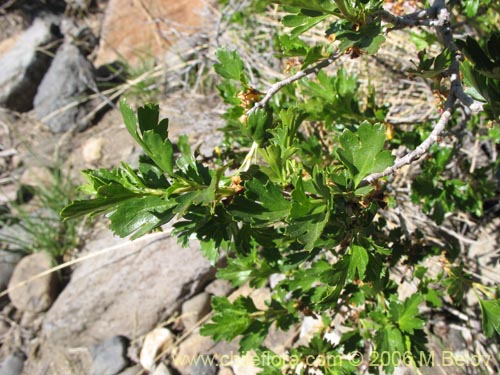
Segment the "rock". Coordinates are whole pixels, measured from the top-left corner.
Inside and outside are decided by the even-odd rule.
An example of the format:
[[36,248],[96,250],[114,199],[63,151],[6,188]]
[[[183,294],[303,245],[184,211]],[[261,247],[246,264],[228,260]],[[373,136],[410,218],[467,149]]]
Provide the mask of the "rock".
[[79,264],[74,271],[70,281],[45,317],[42,332],[52,341],[64,345],[78,346],[89,345],[96,340],[103,340],[109,335],[122,335],[132,339],[145,334],[162,321],[179,309],[183,301],[201,290],[214,276],[215,270],[202,256],[197,242],[191,243],[188,248],[181,248],[176,239],[167,233],[157,233],[146,236],[134,241],[114,237],[108,230],[101,234],[101,238],[87,244],[84,252],[103,251],[108,248],[104,255],[96,256]]
[[19,262],[15,268],[9,283],[9,296],[12,303],[17,309],[22,311],[41,312],[47,310],[52,304],[57,296],[58,288],[58,278],[56,273],[51,273],[46,276],[32,280],[25,285],[17,287],[19,284],[36,276],[52,267],[52,260],[48,254],[44,252],[40,252],[26,256]]
[[165,364],[161,363],[156,367],[156,368],[152,374],[153,375],[171,375],[171,373],[170,371]]
[[143,372],[142,368],[139,366],[134,366],[126,369],[119,373],[118,375],[135,375],[142,374]]
[[174,336],[171,331],[165,328],[157,328],[146,335],[142,349],[140,355],[140,363],[145,370],[151,371],[155,364],[157,355],[163,352],[166,348],[172,344],[174,340]]
[[132,0],[110,0],[107,6],[103,23],[101,35],[101,41],[95,62],[96,66],[112,63],[117,60],[125,60],[128,64],[135,65],[151,58],[161,57],[172,43],[177,39],[180,34],[193,34],[197,32],[202,24],[202,14],[205,4],[204,0],[148,0],[146,9],[142,3]]
[[5,321],[4,320],[0,320],[0,338],[6,334],[10,329],[10,325]]
[[0,292],[6,289],[15,267],[21,259],[23,257],[20,253],[2,250],[0,250]]
[[233,288],[228,280],[218,279],[217,279],[208,285],[205,289],[206,292],[215,296],[221,297],[222,296],[226,296],[230,293]]
[[262,288],[257,289],[250,294],[251,297],[257,309],[262,310],[267,310],[268,306],[266,305],[266,301],[270,301],[271,297],[271,291],[270,289],[266,287],[262,287]]
[[218,365],[216,360],[212,356],[202,355],[197,358],[197,360],[194,365],[190,366],[190,372],[189,370],[190,375],[217,375],[217,367]]
[[298,347],[299,346],[307,346],[312,338],[317,333],[323,328],[323,321],[319,318],[315,318],[310,316],[306,316],[303,320],[300,329],[299,339],[297,341],[294,346]]
[[17,375],[21,374],[24,366],[25,358],[24,354],[19,352],[10,355],[4,359],[0,365],[0,375]]
[[40,338],[35,340],[30,341],[30,345],[28,357],[24,365],[22,375],[42,375],[46,374],[77,375],[89,375],[92,367],[92,360],[89,348],[73,348],[65,346],[56,346],[45,340]]
[[222,341],[214,343],[210,337],[201,336],[198,331],[195,331],[186,339],[179,344],[178,352],[173,355],[173,364],[178,371],[184,375],[194,375],[193,371],[195,371],[193,361],[201,355],[214,357],[218,361],[220,366],[227,366],[231,364],[234,356],[237,356],[239,346],[237,340],[235,340],[229,343]]
[[255,351],[249,351],[243,356],[239,357],[235,357],[232,367],[233,371],[235,375],[256,375],[263,370],[255,366],[254,363]]
[[105,142],[103,138],[99,137],[97,138],[92,138],[87,141],[83,144],[82,150],[82,154],[84,161],[88,164],[92,164],[96,163],[101,160],[103,153],[103,149]]
[[281,281],[286,280],[286,275],[279,273],[273,273],[269,278],[269,284],[271,289],[274,289]]
[[179,348],[177,354],[173,356],[173,362],[176,368],[180,371],[183,373],[186,371],[181,371],[182,370],[189,367],[190,360],[194,358],[199,354],[204,353],[208,353],[213,346],[214,346],[214,342],[210,338],[205,336],[201,336],[197,331],[188,337],[180,343]]
[[115,336],[92,347],[91,351],[92,355],[92,366],[91,375],[115,375],[128,366],[128,360],[126,357],[127,348],[129,343],[125,337],[121,336]]
[[58,38],[57,23],[54,19],[35,19],[31,27],[27,30],[16,40],[8,51],[0,57],[0,65],[2,68],[0,71],[0,105],[18,111],[24,112],[30,110],[33,106],[33,99],[36,93],[38,86],[48,69],[51,61],[50,54],[54,52],[56,46],[53,42]]
[[221,366],[219,369],[218,375],[234,375],[234,373],[230,367],[225,366]]
[[183,303],[181,311],[182,311],[181,317],[185,330],[189,331],[194,328],[199,320],[205,316],[209,312],[211,308],[210,299],[210,295],[205,292],[199,294],[187,301]]
[[92,118],[89,114],[92,104],[84,99],[97,90],[94,78],[94,68],[77,46],[67,40],[58,50],[50,67],[43,79],[34,98],[34,116],[47,126],[54,133],[64,132],[72,129],[83,130],[89,125]]
[[297,334],[297,329],[293,326],[287,331],[283,331],[279,329],[273,324],[270,329],[268,335],[264,341],[264,346],[268,347],[270,350],[279,355],[283,355],[292,345],[293,341]]
[[49,168],[42,166],[31,166],[26,168],[21,176],[20,181],[21,185],[27,185],[39,187],[49,187],[54,182],[54,178]]

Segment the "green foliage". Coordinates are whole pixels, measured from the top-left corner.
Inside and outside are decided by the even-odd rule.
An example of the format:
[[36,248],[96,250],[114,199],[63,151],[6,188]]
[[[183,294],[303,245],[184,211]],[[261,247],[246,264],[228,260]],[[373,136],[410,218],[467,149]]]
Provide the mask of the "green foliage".
[[[28,188],[32,196],[29,202],[23,200],[10,202],[11,210],[0,215],[0,226],[2,230],[0,234],[0,239],[11,251],[20,251],[24,253],[47,252],[55,262],[61,262],[65,254],[77,248],[83,240],[80,233],[85,223],[76,221],[62,222],[59,216],[60,211],[78,197],[75,193],[76,187],[69,174],[64,172],[60,167],[55,166],[50,169],[50,178],[46,185]],[[20,190],[25,190],[27,186],[22,185]]]
[[[201,252],[215,265],[223,253],[228,263],[216,275],[238,286],[248,283],[252,287],[264,287],[273,273],[283,276],[262,309],[256,307],[251,297],[238,297],[234,302],[225,297],[213,298],[213,318],[201,331],[217,341],[239,338],[240,352],[257,351],[264,374],[289,374],[312,369],[312,365],[277,358],[264,344],[271,326],[285,331],[308,315],[320,318],[324,326],[307,346],[291,347],[290,354],[303,358],[311,356],[319,361],[316,367],[325,373],[356,373],[359,369],[351,360],[340,364],[323,364],[318,360],[324,355],[343,356],[372,347],[372,362],[388,374],[399,364],[381,360],[385,354],[399,354],[416,366],[418,357],[426,351],[426,311],[438,310],[451,300],[458,304],[469,290],[478,288],[460,258],[453,242],[438,247],[418,230],[407,234],[405,229],[389,225],[384,217],[390,206],[398,205],[398,196],[389,177],[367,185],[367,177],[395,164],[394,147],[416,149],[429,135],[432,126],[425,121],[410,132],[388,135],[387,106],[380,106],[373,88],[362,94],[357,77],[340,68],[334,75],[321,71],[313,78],[301,79],[283,88],[263,104],[263,94],[249,84],[259,72],[250,71],[236,50],[218,49],[214,68],[221,78],[217,88],[226,105],[225,150],[209,163],[202,162],[190,149],[188,137],[170,138],[167,119],[159,120],[159,106],[148,104],[134,112],[123,100],[120,107],[127,130],[144,151],[136,169],[126,164],[109,171],[101,169],[83,171],[89,182],[82,189],[94,198],[74,202],[60,213],[66,219],[86,215],[107,214],[112,231],[121,236],[140,237],[175,219],[174,232],[183,244],[196,237],[201,243]],[[281,57],[299,57],[302,70],[334,52],[344,52],[352,58],[376,53],[386,38],[379,16],[382,2],[375,0],[351,0],[325,1],[279,0],[284,32],[274,38]],[[465,212],[481,217],[486,200],[496,194],[491,179],[497,163],[477,168],[457,157],[458,147],[434,144],[420,161],[421,173],[411,184],[411,200],[441,225],[446,213]],[[461,68],[479,97],[495,111],[495,100],[490,93],[497,56],[492,45],[482,46],[468,39],[459,46],[470,59]],[[444,48],[431,56],[425,50],[434,51],[436,35],[413,34],[414,43],[424,48],[412,75],[439,81],[448,75],[456,54]],[[498,295],[492,293],[480,301],[485,332],[489,337],[498,331]],[[418,290],[403,301],[398,298],[397,286],[390,276],[403,265],[412,271],[409,277]],[[334,344],[324,339],[339,311],[348,311],[339,342]],[[320,28],[335,42],[311,44],[303,35],[313,28]],[[431,277],[423,263],[437,255],[444,257],[441,273]],[[474,0],[454,5],[471,13],[478,6]],[[249,11],[239,10],[232,21],[244,24]],[[498,142],[498,131],[493,126],[487,135],[483,130],[482,136]],[[475,132],[485,117],[481,113],[470,125]],[[254,1],[250,9],[264,11],[266,2]]]

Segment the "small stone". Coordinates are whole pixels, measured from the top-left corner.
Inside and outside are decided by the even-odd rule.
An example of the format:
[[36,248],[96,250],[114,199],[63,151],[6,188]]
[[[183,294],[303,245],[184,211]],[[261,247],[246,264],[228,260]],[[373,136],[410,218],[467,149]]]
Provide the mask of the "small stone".
[[290,327],[289,331],[283,331],[278,328],[274,325],[272,325],[266,338],[264,342],[264,346],[268,348],[273,352],[279,355],[284,354],[286,350],[292,346],[293,341],[297,334],[297,330],[295,326]]
[[190,366],[189,373],[191,375],[217,375],[217,362],[212,356],[202,355],[197,358],[196,363]]
[[91,375],[115,375],[128,366],[128,360],[126,357],[127,348],[129,343],[128,339],[122,336],[115,336],[92,347],[91,351],[92,357],[92,366]]
[[119,375],[136,375],[144,373],[141,367],[136,365],[136,366],[131,367],[127,368],[118,374]]
[[269,284],[271,289],[274,289],[279,283],[280,282],[286,279],[286,275],[279,273],[273,273],[269,278]]
[[310,316],[306,316],[303,320],[302,325],[301,323],[299,338],[295,344],[296,347],[301,346],[307,346],[314,335],[320,331],[323,327],[323,323],[321,319],[315,318]]
[[219,370],[218,375],[234,375],[234,373],[232,369],[230,367],[226,366],[223,366],[219,368]]
[[54,179],[52,174],[47,167],[37,166],[32,166],[24,170],[19,182],[23,185],[38,186],[48,187],[53,183]]
[[0,250],[0,291],[5,290],[8,284],[13,272],[15,267],[22,257],[22,255],[18,253],[8,251]]
[[205,288],[205,292],[218,297],[226,296],[230,293],[233,288],[231,284],[228,280],[218,279],[216,279],[216,280],[212,282]]
[[0,375],[17,375],[21,374],[24,366],[25,358],[24,354],[20,352],[15,353],[10,355],[4,359],[0,365]]
[[0,320],[0,337],[4,336],[9,330],[10,328],[9,324],[3,320]]
[[244,356],[240,357],[236,357],[233,363],[232,368],[235,375],[256,375],[263,370],[255,366],[254,362],[255,352],[250,351]]
[[268,287],[263,287],[258,289],[251,293],[251,297],[257,309],[262,310],[267,310],[268,308],[265,302],[271,299],[271,291]]
[[145,370],[151,371],[155,363],[156,356],[160,353],[164,351],[168,346],[172,344],[174,340],[174,336],[171,331],[165,328],[157,328],[147,334],[140,354],[140,363]]
[[94,164],[101,160],[103,153],[104,139],[99,137],[100,138],[92,138],[85,142],[82,148],[82,155],[85,162],[89,164]]
[[164,363],[160,363],[156,368],[153,373],[152,375],[171,375],[171,373],[170,371]]
[[34,110],[34,116],[44,124],[54,133],[60,133],[75,129],[80,131],[85,129],[90,123],[94,115],[92,111],[96,107],[94,102],[82,99],[90,96],[96,88],[94,68],[92,64],[77,46],[67,40],[58,50],[49,69],[40,84],[33,102]]
[[[41,278],[31,279],[46,271],[52,267],[52,260],[47,253],[41,252],[26,256],[19,262],[15,268],[9,283],[9,296],[12,303],[18,310],[38,313],[46,310],[52,305],[57,295],[59,285],[57,274],[53,272]],[[18,286],[28,280],[30,280],[26,285]]]
[[182,308],[182,322],[186,330],[190,330],[194,328],[199,320],[205,316],[210,310],[210,295],[206,291],[195,296],[189,300],[183,303]]
[[33,99],[36,93],[39,84],[50,65],[51,59],[50,54],[54,52],[59,43],[52,43],[57,38],[56,27],[57,20],[42,19],[37,18],[30,27],[20,37],[16,39],[11,47],[8,51],[0,56],[0,65],[2,69],[0,73],[0,106],[23,112],[30,110],[33,106]]
[[175,358],[180,359],[177,361],[173,360],[179,364],[185,359],[189,358],[193,358],[200,353],[204,353],[208,352],[210,348],[214,345],[213,341],[207,336],[202,336],[197,332],[195,332],[186,339],[180,343],[178,352]]

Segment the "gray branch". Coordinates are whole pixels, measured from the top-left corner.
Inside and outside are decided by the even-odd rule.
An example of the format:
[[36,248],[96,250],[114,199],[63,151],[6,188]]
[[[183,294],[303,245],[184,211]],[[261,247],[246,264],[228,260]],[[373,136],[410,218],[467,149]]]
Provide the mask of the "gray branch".
[[457,100],[467,107],[473,112],[478,112],[483,110],[483,104],[474,100],[464,92],[460,76],[460,68],[459,64],[462,59],[462,54],[453,41],[453,37],[450,22],[450,14],[448,10],[445,6],[444,0],[436,0],[433,5],[428,11],[428,14],[434,14],[435,19],[433,23],[444,47],[451,51],[453,55],[453,60],[448,70],[448,74],[451,85],[449,93],[442,113],[429,136],[414,150],[402,157],[396,160],[393,165],[382,172],[372,174],[363,179],[359,186],[362,187],[371,184],[377,180],[392,174],[402,167],[409,164],[425,155],[433,144],[437,143],[441,133],[443,132],[452,115],[453,109]]
[[265,107],[272,97],[284,87],[307,76],[312,74],[316,74],[322,69],[330,65],[342,55],[338,53],[334,53],[327,58],[321,61],[315,65],[309,68],[302,70],[291,76],[281,81],[277,82],[270,87],[266,92],[264,98],[255,104],[247,113],[248,116],[256,110],[256,109]]

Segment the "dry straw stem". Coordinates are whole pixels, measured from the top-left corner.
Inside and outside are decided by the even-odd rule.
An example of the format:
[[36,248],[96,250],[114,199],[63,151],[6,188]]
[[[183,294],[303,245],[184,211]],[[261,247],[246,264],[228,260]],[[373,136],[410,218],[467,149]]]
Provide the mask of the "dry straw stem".
[[[124,242],[89,254],[67,262],[51,268],[34,276],[15,285],[5,290],[0,293],[0,298],[7,295],[10,292],[17,289],[22,287],[34,281],[44,277],[52,273],[93,258],[106,254],[115,250],[121,249],[125,247],[129,246],[130,242]],[[171,229],[164,232],[161,232],[150,234],[135,240],[135,243],[153,239],[159,239],[165,237],[170,236],[172,230]],[[137,251],[143,250],[140,247]]]

